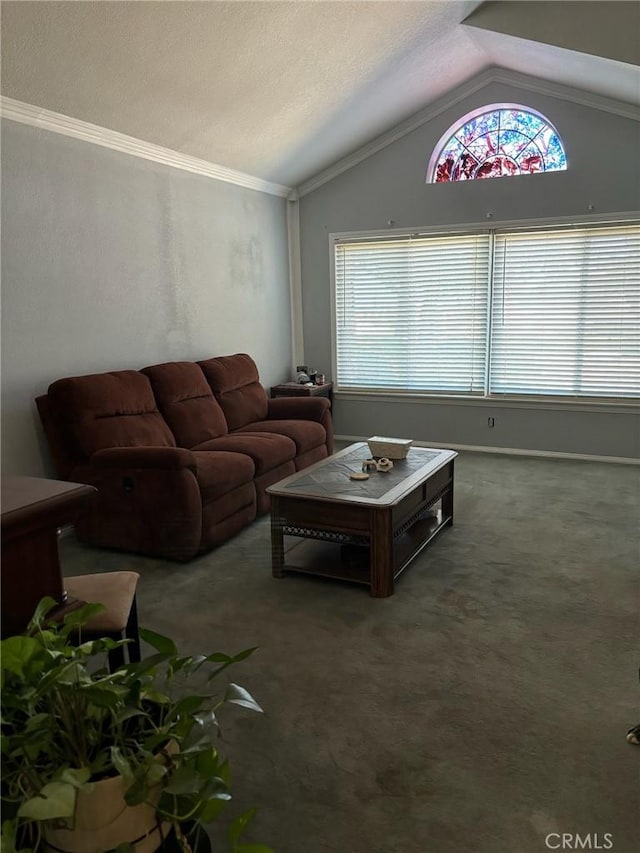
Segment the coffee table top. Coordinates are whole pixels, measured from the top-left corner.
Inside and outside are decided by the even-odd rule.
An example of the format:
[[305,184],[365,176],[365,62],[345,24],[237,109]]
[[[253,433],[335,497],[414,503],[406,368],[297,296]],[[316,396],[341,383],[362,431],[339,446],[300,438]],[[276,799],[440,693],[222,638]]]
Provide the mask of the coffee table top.
[[371,457],[367,442],[359,442],[266,488],[268,494],[281,497],[295,497],[380,506],[390,506],[398,502],[418,485],[428,479],[459,454],[452,450],[416,447],[411,447],[406,458],[402,460],[393,460],[394,466],[390,471],[384,472],[371,471],[368,480],[351,480],[349,474],[362,471],[362,462]]

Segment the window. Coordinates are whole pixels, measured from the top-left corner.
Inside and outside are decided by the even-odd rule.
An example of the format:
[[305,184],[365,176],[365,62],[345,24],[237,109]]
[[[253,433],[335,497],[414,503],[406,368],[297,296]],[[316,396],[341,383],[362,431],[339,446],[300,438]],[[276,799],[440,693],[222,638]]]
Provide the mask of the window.
[[447,131],[434,150],[427,174],[427,183],[470,180],[566,169],[566,158],[564,148],[557,131],[544,116],[528,108],[515,105],[505,106],[494,105],[473,112]]
[[640,396],[640,223],[526,230],[488,230],[476,233],[420,235],[335,240],[335,331],[336,384],[340,390],[378,391],[475,396],[536,395],[563,398],[634,398]]

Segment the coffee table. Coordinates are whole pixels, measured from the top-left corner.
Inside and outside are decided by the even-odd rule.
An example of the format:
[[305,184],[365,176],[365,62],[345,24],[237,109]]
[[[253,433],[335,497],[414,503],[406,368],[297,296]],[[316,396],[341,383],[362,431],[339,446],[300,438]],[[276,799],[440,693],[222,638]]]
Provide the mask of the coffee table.
[[[274,577],[281,578],[291,571],[324,576],[366,584],[372,597],[386,597],[393,594],[395,581],[408,565],[443,528],[453,524],[454,460],[458,454],[452,450],[412,447],[405,460],[395,460],[393,468],[387,472],[371,472],[368,480],[351,480],[349,474],[362,471],[362,461],[370,457],[368,444],[361,442],[349,446],[337,453],[267,488],[271,503],[272,572]],[[296,538],[296,543],[285,550],[284,536]]]

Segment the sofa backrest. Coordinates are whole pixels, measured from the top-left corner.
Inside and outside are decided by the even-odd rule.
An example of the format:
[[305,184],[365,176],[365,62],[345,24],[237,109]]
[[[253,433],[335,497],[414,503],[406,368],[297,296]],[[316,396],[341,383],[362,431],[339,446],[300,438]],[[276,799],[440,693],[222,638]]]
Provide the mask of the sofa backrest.
[[149,378],[159,409],[174,435],[177,445],[189,449],[205,441],[227,434],[228,430],[224,414],[199,366],[192,362],[170,362],[144,368],[141,372]]
[[259,381],[257,365],[248,354],[240,353],[234,355],[218,357],[198,362],[223,412],[230,431],[240,428],[252,422],[266,419],[268,408],[267,394]]
[[146,446],[175,446],[176,442],[172,433],[158,409],[149,378],[134,369],[98,374],[65,378],[52,383],[48,390],[48,399],[51,415],[63,428],[67,445],[73,446],[74,454],[89,457],[98,450],[113,447]]
[[64,426],[55,416],[53,412],[49,395],[45,393],[35,398],[36,405],[58,477],[66,480],[71,479],[71,473],[76,466],[84,460],[84,456],[79,450],[74,438],[68,434]]

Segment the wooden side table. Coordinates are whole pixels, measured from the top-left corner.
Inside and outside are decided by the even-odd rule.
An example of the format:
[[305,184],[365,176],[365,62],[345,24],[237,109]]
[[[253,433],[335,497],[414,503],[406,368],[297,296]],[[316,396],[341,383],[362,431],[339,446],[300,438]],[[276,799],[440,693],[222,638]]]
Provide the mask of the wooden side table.
[[1,632],[6,636],[24,631],[41,597],[50,596],[60,603],[60,613],[51,614],[54,619],[80,604],[74,600],[68,600],[64,591],[58,550],[57,533],[59,527],[73,523],[80,508],[97,490],[89,485],[32,477],[10,477],[2,479],[0,517],[2,554],[1,577]]
[[275,386],[272,386],[270,390],[272,398],[287,396],[314,396],[327,397],[332,403],[333,391],[333,382],[327,382],[321,385],[306,385],[294,382],[280,384]]

